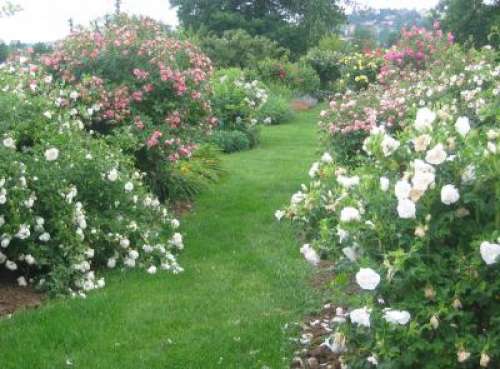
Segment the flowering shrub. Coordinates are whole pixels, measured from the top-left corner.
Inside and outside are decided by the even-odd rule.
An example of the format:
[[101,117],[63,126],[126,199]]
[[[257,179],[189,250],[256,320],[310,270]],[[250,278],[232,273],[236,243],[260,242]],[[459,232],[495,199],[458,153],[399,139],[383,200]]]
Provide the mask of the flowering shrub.
[[337,84],[337,90],[342,91],[346,89],[355,90],[360,90],[365,88],[369,85],[377,80],[378,74],[383,63],[382,52],[379,48],[373,51],[357,52],[351,54],[345,55],[339,59],[339,72],[341,77]]
[[60,98],[59,104],[66,105],[74,100],[81,104],[75,111],[86,123],[87,129],[103,134],[114,133],[124,133],[135,141],[127,147],[136,154],[138,167],[151,175],[147,179],[160,194],[171,163],[190,158],[197,142],[204,138],[216,123],[216,119],[212,117],[209,101],[210,90],[208,82],[212,69],[209,59],[191,44],[169,37],[160,24],[148,18],[130,18],[124,14],[113,18],[110,22],[96,30],[80,29],[59,43],[52,54],[42,57],[42,61],[55,78],[73,87],[74,91],[69,98]]
[[[340,164],[334,154],[325,153],[309,172],[313,182],[292,196],[290,207],[276,213],[276,218],[288,218],[304,228],[309,243],[301,250],[309,262],[316,264],[320,255],[336,260],[336,276],[333,283],[335,300],[344,307],[337,309],[336,329],[324,344],[340,356],[345,366],[354,369],[375,366],[386,368],[498,368],[500,332],[498,322],[500,280],[499,155],[500,132],[497,121],[500,91],[500,68],[497,54],[488,49],[465,53],[454,47],[437,66],[415,74],[405,82],[410,101],[402,115],[397,117],[399,130],[393,131],[385,119],[374,118],[363,142],[364,159],[359,165],[348,168]],[[367,97],[352,104],[371,104]]]
[[254,146],[257,142],[258,138],[257,136],[258,112],[267,101],[268,97],[268,93],[266,87],[260,82],[256,80],[250,81],[247,80],[242,70],[235,68],[219,70],[214,76],[212,81],[213,89],[213,93],[212,102],[214,111],[219,121],[219,129],[229,131],[237,130],[246,134],[250,141],[250,146]]
[[[91,136],[84,129],[85,123],[69,104],[61,104],[61,99],[70,101],[72,92],[57,84],[34,65],[7,65],[0,72],[0,110],[2,117],[0,124],[0,154],[3,159],[0,163],[0,266],[19,274],[18,282],[22,287],[32,282],[39,288],[55,293],[67,293],[84,295],[88,291],[105,286],[105,280],[96,275],[98,267],[123,268],[142,267],[152,274],[161,269],[177,272],[182,270],[175,258],[176,251],[183,248],[182,235],[174,231],[180,224],[148,189],[142,181],[144,174],[136,170],[131,159],[122,153],[121,148],[106,143],[103,139]],[[52,93],[58,91],[57,97]]]

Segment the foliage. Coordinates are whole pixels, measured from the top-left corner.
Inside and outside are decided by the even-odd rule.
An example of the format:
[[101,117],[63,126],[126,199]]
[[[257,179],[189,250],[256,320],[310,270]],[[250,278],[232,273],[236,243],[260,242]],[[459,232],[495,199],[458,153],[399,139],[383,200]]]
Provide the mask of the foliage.
[[[86,292],[105,286],[105,280],[96,275],[98,267],[119,268],[141,267],[153,274],[160,269],[178,272],[182,270],[175,258],[176,250],[183,248],[181,235],[174,232],[179,223],[147,188],[142,181],[144,174],[136,170],[131,159],[118,147],[88,134],[84,129],[84,123],[69,104],[60,104],[57,99],[71,99],[71,92],[62,84],[57,84],[36,65],[22,65],[7,64],[0,72],[0,112],[0,152],[3,159],[0,163],[0,265],[19,274],[18,282],[22,287],[32,282],[37,287],[53,293],[69,293],[84,296]],[[53,90],[58,91],[58,97],[54,99]],[[25,81],[29,81],[31,87],[25,88]]]
[[6,61],[9,55],[9,49],[8,45],[3,42],[0,42],[0,63],[2,63]]
[[275,125],[284,123],[289,121],[294,117],[294,113],[290,106],[289,99],[280,95],[275,94],[271,93],[266,101],[257,113],[257,118],[259,122],[270,125]]
[[[202,141],[217,122],[211,115],[209,100],[210,90],[208,82],[212,69],[209,59],[190,43],[171,38],[159,23],[148,18],[138,18],[119,15],[110,19],[97,30],[81,28],[59,43],[53,53],[41,58],[56,79],[63,81],[75,88],[71,99],[59,99],[61,104],[75,105],[76,113],[85,119],[87,129],[102,135],[115,134],[129,139],[127,149],[136,156],[138,168],[148,173],[154,189],[158,189],[162,199],[167,185],[165,180],[171,164],[181,160],[188,160],[196,149],[196,143]],[[89,107],[84,109],[79,104]]]
[[315,70],[309,65],[302,63],[292,63],[286,60],[266,59],[259,62],[255,67],[253,73],[266,84],[274,85],[281,85],[291,90],[297,94],[316,94],[320,86],[320,79]]
[[[251,147],[255,146],[258,142],[257,113],[262,107],[268,99],[268,93],[266,88],[262,83],[257,80],[249,81],[241,69],[233,68],[219,70],[212,79],[213,93],[212,99],[213,109],[219,121],[218,129],[222,130],[231,131],[237,130],[247,135]],[[222,142],[219,138],[216,142]]]
[[500,23],[500,3],[496,0],[488,2],[479,0],[441,0],[434,12],[433,16],[440,20],[444,30],[451,32],[455,35],[457,42],[464,43],[470,40],[476,46],[482,46],[488,44],[488,34],[492,31],[492,27]]
[[320,47],[316,47],[309,50],[307,54],[303,57],[302,61],[311,66],[315,70],[319,77],[321,82],[321,90],[330,90],[333,82],[337,80],[340,76],[340,64],[339,60],[341,57],[341,53],[330,49],[324,49]]
[[217,130],[211,138],[212,142],[221,149],[224,153],[231,153],[239,151],[247,150],[251,147],[250,140],[247,134],[239,130]]
[[260,60],[267,58],[280,58],[288,54],[287,50],[279,46],[277,42],[270,39],[264,36],[252,36],[243,29],[225,31],[220,37],[216,35],[201,37],[200,45],[203,50],[216,66],[225,68],[230,67],[234,67],[245,68],[254,66]]
[[207,1],[199,0],[173,0],[170,5],[178,7],[178,16],[183,26],[187,28],[192,28],[196,31],[211,33],[221,36],[227,30],[243,29],[253,36],[261,35],[277,42],[283,47],[291,48],[293,55],[303,55],[307,49],[315,45],[324,34],[330,32],[344,22],[344,17],[335,0],[317,0],[305,1],[291,0],[267,1],[263,0],[253,1],[238,0],[229,2],[222,0]]
[[[363,140],[363,161],[348,168],[327,152],[310,168],[311,184],[293,195],[290,206],[283,212],[277,212],[277,218],[287,217],[303,228],[310,244],[304,247],[306,258],[312,263],[317,263],[317,251],[336,261],[336,277],[334,281],[334,299],[343,305],[334,320],[339,323],[327,342],[335,353],[340,354],[343,363],[354,369],[366,368],[374,364],[386,369],[471,367],[498,367],[500,333],[496,313],[499,309],[500,277],[499,189],[497,180],[500,170],[498,158],[500,133],[497,122],[500,91],[498,54],[490,49],[464,52],[457,46],[441,46],[440,58],[414,69],[396,67],[393,73],[384,77],[382,85],[366,90],[365,96],[350,95],[342,102],[368,115],[370,128]],[[397,97],[387,95],[387,88],[399,91],[405,105],[390,127],[386,113],[378,114],[383,100],[392,101]],[[348,127],[357,128],[356,115],[345,107],[332,122],[344,117]]]

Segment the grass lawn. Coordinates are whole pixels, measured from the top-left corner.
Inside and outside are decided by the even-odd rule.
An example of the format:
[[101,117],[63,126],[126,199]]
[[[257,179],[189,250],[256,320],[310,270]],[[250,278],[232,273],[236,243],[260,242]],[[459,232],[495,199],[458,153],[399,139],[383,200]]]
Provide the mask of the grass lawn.
[[194,211],[183,219],[186,249],[179,259],[186,271],[179,275],[161,273],[151,276],[141,271],[111,273],[107,278],[107,288],[91,294],[86,300],[58,299],[51,301],[39,310],[22,312],[0,322],[0,369],[53,369],[70,368],[93,369],[213,369],[285,368],[292,349],[283,328],[286,323],[299,320],[310,306],[314,306],[318,297],[306,287],[312,272],[299,254],[297,242],[290,224],[280,225],[274,219],[274,211],[290,200],[290,196],[306,178],[307,170],[315,158],[317,109],[298,114],[292,123],[262,129],[262,145],[257,149],[224,157],[224,166],[228,173],[224,181],[198,198]]

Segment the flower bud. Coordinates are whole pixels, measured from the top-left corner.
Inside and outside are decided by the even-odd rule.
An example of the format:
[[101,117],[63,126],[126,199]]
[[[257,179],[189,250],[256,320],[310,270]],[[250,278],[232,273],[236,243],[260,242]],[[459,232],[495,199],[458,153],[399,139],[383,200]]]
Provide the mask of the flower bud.
[[457,310],[462,308],[462,305],[461,301],[457,298],[455,298],[452,305],[453,305],[454,308],[457,309]]
[[433,300],[435,298],[436,294],[435,290],[431,287],[433,286],[429,286],[425,288],[424,293],[426,298],[430,300]]

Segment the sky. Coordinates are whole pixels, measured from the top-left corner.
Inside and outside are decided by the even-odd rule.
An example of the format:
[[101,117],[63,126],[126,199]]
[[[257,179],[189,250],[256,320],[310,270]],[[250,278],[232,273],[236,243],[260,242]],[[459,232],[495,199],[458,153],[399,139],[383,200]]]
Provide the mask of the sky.
[[[9,42],[13,40],[18,40],[29,43],[39,41],[54,41],[62,38],[69,33],[68,19],[73,18],[75,24],[87,25],[91,20],[114,11],[114,0],[15,0],[14,2],[22,6],[23,11],[11,17],[0,19],[0,39]],[[122,0],[122,10],[134,14],[146,15],[162,21],[175,27],[178,23],[175,9],[170,8],[168,0]],[[359,0],[357,2],[377,8],[383,7],[398,8],[414,8],[421,9],[430,8],[436,5],[439,0]]]

